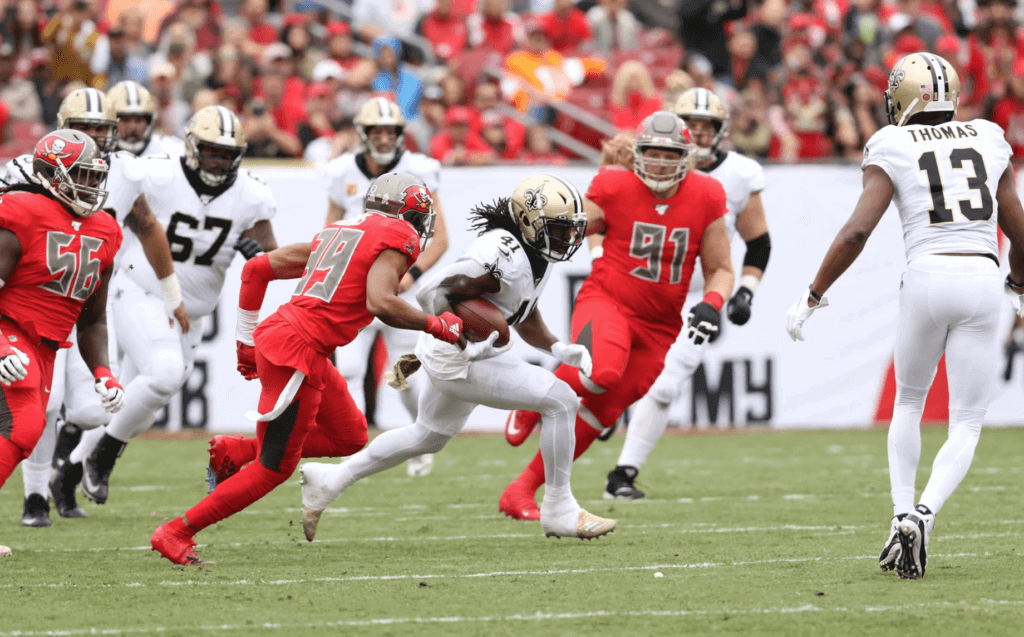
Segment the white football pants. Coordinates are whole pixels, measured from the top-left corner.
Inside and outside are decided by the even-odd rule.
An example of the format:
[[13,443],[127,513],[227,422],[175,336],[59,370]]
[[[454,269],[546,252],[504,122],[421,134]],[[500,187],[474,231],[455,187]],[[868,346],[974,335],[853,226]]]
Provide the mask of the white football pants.
[[998,361],[998,318],[1003,306],[1002,281],[996,264],[986,257],[926,255],[912,261],[903,277],[894,355],[896,394],[893,418],[889,428],[888,451],[894,514],[906,513],[914,508],[915,478],[921,452],[920,423],[928,391],[934,378],[940,357],[945,353],[949,390],[949,437],[938,453],[920,502],[936,514],[964,477],[971,463],[990,398],[991,384]]

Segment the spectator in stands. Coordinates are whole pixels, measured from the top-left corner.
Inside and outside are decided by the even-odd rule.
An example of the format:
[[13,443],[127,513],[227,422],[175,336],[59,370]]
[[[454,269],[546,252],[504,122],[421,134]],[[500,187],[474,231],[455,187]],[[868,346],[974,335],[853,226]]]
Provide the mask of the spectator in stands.
[[190,104],[181,98],[178,86],[177,70],[174,65],[168,62],[160,62],[150,68],[150,91],[157,103],[155,122],[155,132],[166,135],[182,136],[182,132],[187,121],[191,114]]
[[359,90],[369,89],[377,73],[377,68],[375,63],[354,53],[353,46],[353,39],[350,26],[347,22],[332,22],[327,24],[327,51],[330,58],[334,61],[344,70],[347,84],[350,88]]
[[500,103],[500,88],[495,82],[480,81],[474,90],[473,105],[478,121],[482,122],[483,118],[489,115],[496,118],[500,121],[509,144],[517,151],[523,147],[526,130],[525,126],[513,118],[507,117],[497,110]]
[[1007,94],[994,105],[992,120],[1004,129],[1006,138],[1013,150],[1013,161],[1019,165],[1024,161],[1024,54],[1019,54],[1011,69],[1012,73],[1009,81]]
[[139,7],[129,7],[121,12],[117,19],[117,25],[121,27],[125,34],[126,47],[130,55],[146,58],[153,52],[153,48],[145,39],[145,15]]
[[1016,57],[1024,51],[1024,37],[1018,28],[1015,15],[1016,0],[978,0],[976,13],[977,25],[968,38],[969,60],[963,74],[968,78],[968,85],[964,86],[960,104],[978,108],[982,112],[987,111],[994,100],[999,98],[1005,91],[1005,83],[1009,78],[1008,74]]
[[1,98],[0,100],[0,144],[6,144],[12,140],[12,137],[9,124],[10,124],[10,112],[7,106]]
[[747,13],[747,0],[682,0],[679,5],[679,37],[688,52],[698,52],[711,62],[715,79],[731,84],[732,75],[731,57],[726,45],[725,22],[744,18]]
[[193,98],[191,107],[193,113],[197,112],[203,108],[220,104],[220,97],[217,91],[209,89],[202,89],[196,92]]
[[[264,76],[277,76],[284,79],[284,89],[281,98],[266,96],[261,77],[256,83],[256,94],[267,98],[267,104],[274,105],[275,113],[280,108],[284,108],[287,115],[283,116],[281,121],[294,121],[295,125],[304,118],[303,104],[306,91],[306,82],[297,74],[297,63],[290,47],[280,42],[276,42],[264,48],[263,59],[261,69]],[[294,127],[282,123],[283,127],[294,133]]]
[[443,93],[443,102],[446,109],[456,105],[464,105],[466,97],[465,92],[465,84],[459,76],[451,72],[440,79],[439,85]]
[[434,11],[426,15],[419,26],[419,31],[423,37],[431,42],[434,54],[441,60],[446,61],[456,56],[467,47],[468,39],[468,30],[464,17],[452,10],[452,0],[438,0]]
[[271,70],[261,77],[259,96],[263,101],[274,120],[277,128],[297,137],[299,124],[305,120],[306,116],[304,99],[306,91],[305,87],[300,84],[294,90],[298,91],[297,96],[288,93],[286,89],[289,78],[277,71]]
[[306,102],[306,119],[297,126],[298,137],[304,151],[316,138],[333,136],[334,132],[332,121],[338,117],[337,108],[331,86],[323,82],[311,84],[308,88]]
[[18,57],[26,55],[33,49],[42,45],[40,26],[40,13],[38,3],[34,0],[17,0],[13,6],[9,6],[0,25],[0,38],[6,43],[10,43],[14,48]]
[[666,77],[661,110],[672,110],[679,96],[680,95],[694,86],[693,78],[685,71],[681,69],[676,69]]
[[344,117],[331,122],[335,132],[332,136],[319,138],[310,143],[303,155],[304,159],[318,166],[323,166],[333,159],[345,153],[353,151],[359,147],[361,143],[356,133],[352,117]]
[[266,46],[278,40],[278,32],[268,20],[269,0],[244,0],[240,12],[247,22],[248,26],[248,39],[261,46]]
[[586,16],[593,34],[592,46],[595,50],[606,54],[637,49],[639,45],[640,25],[636,18],[626,7],[626,0],[600,0],[599,4],[593,7],[587,12]]
[[63,97],[61,93],[61,84],[54,79],[52,72],[52,56],[46,48],[36,48],[29,55],[30,70],[29,77],[39,98],[42,109],[42,121],[49,128],[55,128],[58,109]]
[[926,50],[931,51],[939,37],[943,35],[945,31],[942,25],[933,17],[921,11],[922,0],[896,0],[895,5],[898,11],[889,18],[888,26],[891,33],[896,37],[903,33],[910,33],[922,39],[925,44]]
[[527,164],[562,165],[567,163],[566,157],[554,151],[546,130],[544,126],[538,124],[528,127],[525,138],[526,147],[521,155],[521,161]]
[[561,53],[578,50],[585,43],[591,40],[593,34],[589,22],[585,13],[576,8],[574,0],[555,0],[553,10],[537,17],[544,29],[552,48]]
[[730,137],[734,147],[737,151],[749,156],[757,158],[767,158],[772,139],[772,130],[768,123],[768,115],[767,106],[760,88],[756,87],[745,91],[730,114],[731,118]]
[[195,36],[188,25],[180,22],[173,24],[167,29],[149,63],[153,64],[166,61],[175,67],[178,84],[178,93],[184,101],[190,101],[196,92],[204,86],[206,79],[213,72],[213,65],[208,54],[197,54],[195,50]]
[[422,83],[416,75],[404,68],[404,64],[400,62],[402,46],[398,39],[392,36],[383,36],[374,40],[373,51],[374,58],[380,71],[373,82],[372,87],[374,91],[391,91],[395,96],[395,101],[400,107],[407,122],[415,119],[418,115],[419,102],[422,92]]
[[90,66],[92,72],[103,79],[102,86],[110,87],[124,80],[130,80],[138,82],[144,85],[148,83],[148,69],[144,59],[130,53],[128,48],[124,30],[119,26],[113,26],[106,36],[101,36],[94,50]]
[[415,34],[416,28],[420,20],[432,7],[434,0],[354,0],[352,7],[353,21],[360,36],[367,41],[374,41],[381,36],[390,35],[406,40]]
[[851,0],[850,7],[843,20],[845,36],[849,39],[857,40],[863,43],[865,47],[864,60],[865,64],[883,64],[884,46],[891,39],[887,26],[892,15],[896,13],[895,8],[881,0]]
[[300,156],[302,152],[302,146],[297,136],[292,133],[279,128],[271,111],[263,98],[254,98],[244,111],[242,119],[243,129],[248,145],[246,152],[246,157],[277,158],[294,158]]
[[93,50],[100,35],[96,27],[89,4],[84,0],[75,0],[58,13],[46,24],[41,37],[43,43],[54,47],[53,69],[54,79],[63,83],[78,81],[88,85],[92,79],[89,63]]
[[851,78],[845,90],[849,97],[855,127],[859,138],[858,148],[853,149],[847,156],[852,159],[856,159],[867,140],[879,129],[888,123],[881,91],[864,75],[856,72]]
[[525,136],[525,128],[521,137],[515,138],[510,136],[506,124],[506,119],[494,110],[483,112],[480,120],[481,124],[480,133],[481,137],[494,151],[497,158],[506,161],[513,161],[518,159],[524,146]]
[[3,41],[0,45],[0,100],[7,105],[10,118],[14,120],[31,121],[42,121],[42,107],[34,84],[27,79],[15,76],[15,67],[17,60],[17,52],[13,43]]
[[509,54],[513,49],[521,45],[524,40],[524,32],[522,20],[515,14],[508,11],[508,0],[480,0],[478,12],[471,14],[467,20],[469,36],[469,46],[474,47],[487,47],[505,55]]
[[631,60],[623,63],[617,71],[612,84],[609,112],[612,124],[622,131],[632,133],[646,117],[661,109],[662,105],[662,98],[655,88],[653,80],[646,67],[639,61]]
[[445,165],[464,166],[479,166],[493,164],[496,154],[471,126],[474,119],[472,111],[468,107],[456,106],[448,109],[445,118],[445,130],[433,138],[430,145],[430,155]]
[[221,44],[221,10],[220,5],[209,0],[179,0],[177,6],[163,18],[158,32],[160,37],[164,36],[165,30],[175,23],[181,22],[187,25],[195,37],[195,50],[199,52],[215,50]]
[[243,60],[258,61],[261,57],[264,45],[258,44],[249,38],[249,22],[238,15],[224,19],[222,34],[222,42],[238,50]]
[[281,42],[290,48],[295,67],[295,75],[306,80],[310,77],[313,66],[322,58],[322,54],[314,49],[311,35],[309,29],[306,16],[300,13],[293,13],[285,16],[280,38]]
[[413,138],[416,143],[416,147],[425,150],[429,149],[431,140],[440,130],[444,126],[445,112],[445,105],[443,99],[443,92],[439,85],[428,85],[424,90],[420,105],[420,117],[406,125],[405,131],[406,139]]

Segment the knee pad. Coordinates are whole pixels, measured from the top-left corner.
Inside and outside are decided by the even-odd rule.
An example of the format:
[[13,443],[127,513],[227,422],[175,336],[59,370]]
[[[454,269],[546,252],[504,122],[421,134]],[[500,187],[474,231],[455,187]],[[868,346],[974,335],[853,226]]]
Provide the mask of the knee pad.
[[916,407],[923,409],[929,389],[929,387],[920,388],[914,387],[897,382],[895,405],[900,406]]
[[421,442],[420,447],[422,449],[422,453],[437,453],[443,449],[451,438],[447,436],[431,431],[428,431],[428,433]]
[[558,379],[547,392],[542,404],[542,416],[553,416],[559,413],[564,413],[569,414],[579,409],[580,399],[568,384]]
[[104,426],[111,421],[111,414],[104,409],[97,393],[96,400],[96,404],[87,406],[78,406],[67,409],[65,420],[79,427],[84,430],[90,430]]
[[180,353],[172,350],[161,350],[156,352],[152,361],[150,373],[146,374],[151,379],[150,388],[157,393],[169,397],[178,391],[184,383],[186,378],[186,368]]
[[647,396],[656,402],[662,405],[668,405],[678,396],[682,382],[665,374],[660,374],[648,391]]

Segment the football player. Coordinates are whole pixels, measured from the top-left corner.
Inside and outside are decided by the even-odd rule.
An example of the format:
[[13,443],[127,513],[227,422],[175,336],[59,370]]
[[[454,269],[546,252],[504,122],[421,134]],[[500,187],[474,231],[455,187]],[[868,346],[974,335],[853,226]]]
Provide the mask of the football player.
[[[738,288],[727,303],[727,316],[735,325],[743,325],[750,319],[752,299],[766,268],[770,252],[770,240],[760,193],[764,188],[763,170],[758,163],[735,152],[722,150],[720,146],[727,133],[729,120],[725,106],[715,94],[704,88],[693,88],[681,94],[673,111],[683,119],[693,138],[695,167],[721,182],[726,192],[727,213],[725,219],[730,241],[738,234],[747,245]],[[700,363],[704,347],[681,335],[666,354],[664,369],[645,396],[636,405],[616,467],[607,476],[605,498],[641,499],[645,494],[633,484],[640,468],[664,432],[669,419],[670,404],[677,399],[686,380],[690,378]],[[704,293],[704,279],[699,268],[695,270],[685,307],[691,307],[699,303]],[[522,442],[529,430],[509,442]]]
[[[355,453],[367,443],[367,424],[348,392],[344,379],[328,358],[336,348],[349,342],[376,317],[398,329],[421,331],[448,342],[457,342],[463,323],[451,313],[433,316],[415,308],[398,297],[401,279],[416,260],[433,229],[434,217],[430,193],[422,181],[406,173],[386,173],[369,185],[363,215],[327,225],[310,243],[294,244],[250,260],[243,269],[237,328],[239,370],[247,379],[260,378],[262,388],[256,420],[259,456],[183,515],[157,528],[151,539],[152,548],[176,564],[202,564],[195,552],[195,533],[247,507],[290,477],[301,456],[341,456]],[[256,327],[268,282],[275,279],[299,279],[293,298]]]
[[[998,364],[998,327],[1003,284],[999,275],[997,225],[1010,241],[1008,287],[1020,301],[1024,292],[1024,213],[1014,185],[1011,151],[1000,126],[983,119],[955,123],[961,84],[955,68],[943,58],[927,52],[911,54],[898,61],[891,71],[885,102],[891,124],[875,133],[864,148],[862,194],[850,218],[831,245],[812,283],[788,312],[787,329],[793,340],[803,340],[803,324],[815,311],[829,305],[823,295],[854,261],[891,202],[896,204],[902,222],[908,266],[901,283],[894,355],[896,398],[887,441],[894,518],[878,564],[885,570],[895,569],[901,577],[915,579],[925,574],[929,539],[938,513],[966,474],[971,463],[990,398],[993,370]],[[915,479],[921,452],[920,424],[926,398],[942,353],[946,353],[949,388],[949,435],[935,458],[927,484],[915,508]]]
[[40,139],[31,158],[33,184],[9,186],[0,191],[0,386],[0,488],[22,460],[28,458],[46,426],[45,411],[56,352],[71,345],[66,341],[77,324],[78,346],[93,378],[94,402],[113,413],[124,405],[124,391],[111,371],[107,353],[106,300],[111,266],[122,239],[120,227],[110,215],[96,214],[108,196],[103,186],[108,166],[95,142],[89,136],[74,130],[59,130]]
[[117,136],[116,145],[119,150],[141,157],[165,154],[178,158],[185,153],[184,141],[176,137],[154,133],[155,121],[156,101],[148,90],[137,82],[127,80],[118,83],[108,90],[106,96],[114,112],[117,124]]
[[[250,256],[277,248],[270,220],[276,212],[276,203],[268,186],[239,168],[246,145],[239,118],[224,106],[208,106],[196,112],[187,125],[186,151],[183,157],[153,156],[144,160],[148,168],[136,176],[138,185],[168,237],[190,320],[199,323],[216,308],[227,271],[240,242],[250,241],[258,246]],[[188,379],[203,329],[184,331],[162,319],[161,282],[151,268],[145,267],[146,251],[138,241],[128,241],[118,260],[118,271],[112,282],[112,315],[118,345],[124,353],[125,377],[132,377],[125,388],[131,397],[126,408],[105,426],[88,432],[70,455],[70,465],[83,464],[81,483],[83,493],[99,505],[108,499],[109,476],[127,441],[153,426],[156,411],[166,405]],[[66,476],[62,485],[67,490],[73,478]]]
[[[95,403],[90,390],[91,372],[76,347],[59,351],[56,359],[47,413],[48,433],[41,436],[36,448],[22,466],[26,494],[22,522],[26,526],[51,526],[47,490],[62,518],[86,517],[85,511],[77,506],[73,485],[69,490],[59,481],[51,485],[51,462],[58,478],[68,455],[80,439],[82,429],[98,428],[110,421],[110,414]],[[144,168],[132,155],[116,151],[116,123],[112,106],[101,91],[84,87],[71,92],[63,101],[58,111],[58,127],[80,131],[92,137],[109,169],[104,188],[109,192],[103,208],[112,213],[117,221],[129,228],[145,248],[149,265],[165,286],[165,310],[187,329],[188,317],[182,302],[166,235],[153,216],[139,190],[134,176]],[[9,162],[6,168],[8,183],[31,183],[33,158],[26,154]],[[49,430],[57,430],[62,404],[66,423],[52,436]],[[116,365],[116,356],[111,355],[111,364]],[[113,346],[113,337],[107,340]]]
[[[448,236],[439,194],[441,163],[425,155],[406,151],[404,144],[405,120],[398,105],[381,96],[365,102],[355,119],[355,127],[362,144],[361,152],[347,153],[331,161],[327,167],[329,205],[327,224],[361,212],[363,200],[370,182],[380,175],[390,171],[406,172],[420,178],[432,193],[436,215],[435,233],[431,243],[424,249],[417,262],[403,278],[401,291],[406,293],[404,300],[414,302],[414,295],[411,289],[416,280],[439,260],[448,247]],[[399,354],[412,351],[416,344],[415,334],[406,330],[396,330],[376,320],[371,329],[364,330],[346,349],[338,352],[338,366],[350,386],[355,388],[354,397],[361,410],[364,406],[364,378],[367,370],[369,353],[378,333],[382,334],[392,365]],[[422,377],[412,377],[413,390],[399,393],[404,406],[414,421],[416,414],[418,390]],[[432,467],[432,456],[412,459],[407,468],[410,475],[426,475]]]
[[[367,448],[338,465],[307,463],[301,469],[303,488],[303,522],[306,538],[312,542],[322,511],[347,488],[360,479],[395,466],[414,455],[438,452],[462,429],[477,405],[508,409],[538,410],[546,420],[540,450],[546,460],[547,484],[540,517],[546,536],[592,538],[611,533],[617,522],[592,515],[581,508],[571,493],[570,480],[577,399],[570,386],[542,367],[534,366],[507,352],[512,343],[495,349],[496,331],[483,342],[466,344],[464,349],[421,336],[414,355],[425,371],[417,419],[412,425],[380,434]],[[591,359],[584,345],[562,343],[550,333],[536,306],[555,264],[570,259],[582,243],[587,224],[582,198],[575,187],[558,177],[539,174],[519,183],[511,198],[478,207],[471,216],[480,235],[460,259],[439,272],[416,295],[424,308],[436,312],[449,309],[462,300],[482,297],[495,305],[526,342],[587,375],[591,374]]]
[[[583,399],[576,420],[575,456],[582,454],[605,428],[612,427],[626,407],[645,395],[662,370],[666,354],[683,327],[682,311],[696,259],[699,253],[706,272],[703,301],[692,307],[688,315],[688,335],[698,346],[718,332],[721,309],[733,288],[734,280],[726,221],[726,193],[717,179],[690,169],[693,149],[689,130],[673,112],[658,111],[641,122],[635,139],[633,171],[616,165],[602,168],[591,182],[586,201],[589,233],[605,230],[604,255],[594,262],[592,273],[580,288],[572,315],[573,342],[586,346],[594,361],[591,375],[564,364],[555,373]],[[539,452],[524,472],[506,488],[499,501],[501,512],[518,519],[537,519],[540,515],[534,495],[545,479],[545,465]],[[533,427],[542,417],[537,411],[519,410],[510,415],[514,427]]]

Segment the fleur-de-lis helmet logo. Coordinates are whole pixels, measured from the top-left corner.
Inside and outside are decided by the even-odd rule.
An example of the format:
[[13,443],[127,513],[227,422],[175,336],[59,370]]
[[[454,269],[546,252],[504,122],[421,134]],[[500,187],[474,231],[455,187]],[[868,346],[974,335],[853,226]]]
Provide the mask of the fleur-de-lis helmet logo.
[[535,189],[529,189],[524,192],[524,202],[528,210],[543,210],[548,202],[547,196],[543,193],[544,183],[543,183]]

